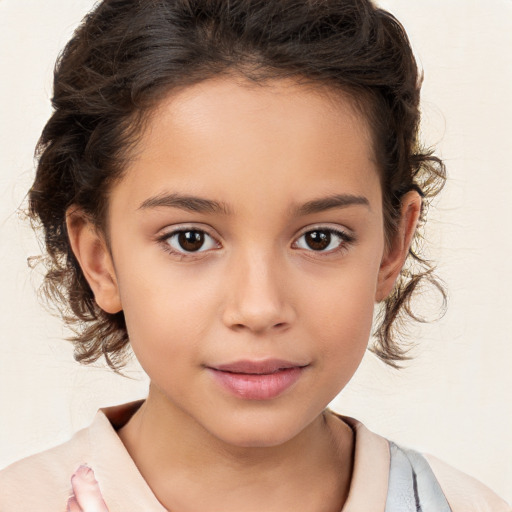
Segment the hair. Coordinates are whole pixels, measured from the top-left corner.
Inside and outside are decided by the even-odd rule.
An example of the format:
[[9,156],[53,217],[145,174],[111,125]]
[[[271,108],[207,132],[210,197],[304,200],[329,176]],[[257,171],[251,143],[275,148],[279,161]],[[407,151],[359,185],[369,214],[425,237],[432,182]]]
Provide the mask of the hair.
[[[41,293],[54,305],[74,333],[75,359],[91,364],[103,355],[110,366],[117,372],[125,362],[129,340],[123,313],[110,314],[100,309],[71,249],[66,228],[66,210],[73,205],[85,213],[99,229],[105,229],[109,190],[122,176],[127,160],[152,110],[168,93],[217,76],[237,74],[258,85],[285,78],[315,84],[350,96],[368,122],[381,178],[386,239],[391,240],[397,229],[403,195],[414,188],[423,195],[422,226],[427,205],[445,183],[445,164],[418,141],[421,78],[404,27],[389,13],[374,6],[369,0],[103,0],[86,16],[62,52],[54,69],[53,110],[35,150],[38,162],[35,180],[29,192],[29,215],[35,227],[44,233],[46,273]],[[408,357],[401,330],[406,316],[422,321],[411,309],[411,297],[421,282],[432,283],[446,299],[443,289],[433,273],[433,265],[420,254],[421,230],[417,231],[405,265],[390,296],[383,302],[377,318],[371,350],[393,367]]]

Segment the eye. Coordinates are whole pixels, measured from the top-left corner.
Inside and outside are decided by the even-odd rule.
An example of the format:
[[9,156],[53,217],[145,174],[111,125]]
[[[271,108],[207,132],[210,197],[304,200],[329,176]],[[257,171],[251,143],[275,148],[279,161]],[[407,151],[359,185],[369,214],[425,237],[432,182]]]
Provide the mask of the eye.
[[173,232],[162,237],[162,241],[167,244],[172,252],[181,253],[195,253],[207,251],[207,250],[218,247],[218,243],[209,235],[204,231],[197,229],[181,229]]
[[354,237],[345,232],[331,228],[320,228],[316,229],[310,230],[301,235],[293,245],[301,249],[311,250],[317,252],[329,252],[339,250],[354,240]]

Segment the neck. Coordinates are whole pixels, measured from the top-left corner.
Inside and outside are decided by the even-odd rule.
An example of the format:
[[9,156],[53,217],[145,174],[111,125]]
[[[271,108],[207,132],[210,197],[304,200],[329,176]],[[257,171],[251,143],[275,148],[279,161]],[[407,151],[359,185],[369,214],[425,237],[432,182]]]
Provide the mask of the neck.
[[176,408],[157,390],[152,387],[147,400],[118,433],[138,468],[157,498],[167,510],[174,512],[210,511],[237,512],[272,511],[339,512],[348,494],[352,469],[353,435],[351,428],[328,413],[321,414],[295,437],[278,446],[264,447],[234,446],[216,438],[184,412]]

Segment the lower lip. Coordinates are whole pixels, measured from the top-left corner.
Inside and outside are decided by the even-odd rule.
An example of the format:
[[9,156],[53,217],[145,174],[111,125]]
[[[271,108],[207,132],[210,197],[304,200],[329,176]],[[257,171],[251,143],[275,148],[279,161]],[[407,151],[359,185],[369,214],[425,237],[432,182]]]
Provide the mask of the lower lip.
[[277,397],[283,393],[299,380],[304,367],[295,367],[280,370],[274,373],[266,374],[256,374],[234,373],[212,369],[210,369],[213,376],[223,387],[233,394],[241,398],[249,400],[269,400]]

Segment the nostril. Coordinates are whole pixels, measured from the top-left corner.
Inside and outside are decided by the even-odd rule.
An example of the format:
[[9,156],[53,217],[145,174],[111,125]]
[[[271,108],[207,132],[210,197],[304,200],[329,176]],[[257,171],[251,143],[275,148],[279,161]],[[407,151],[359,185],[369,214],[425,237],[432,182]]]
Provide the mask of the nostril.
[[249,324],[239,323],[235,323],[230,327],[236,331],[241,331],[247,329],[249,329],[255,331],[264,331],[276,329],[285,329],[289,324],[286,322],[280,322],[273,325],[269,328],[247,325]]

